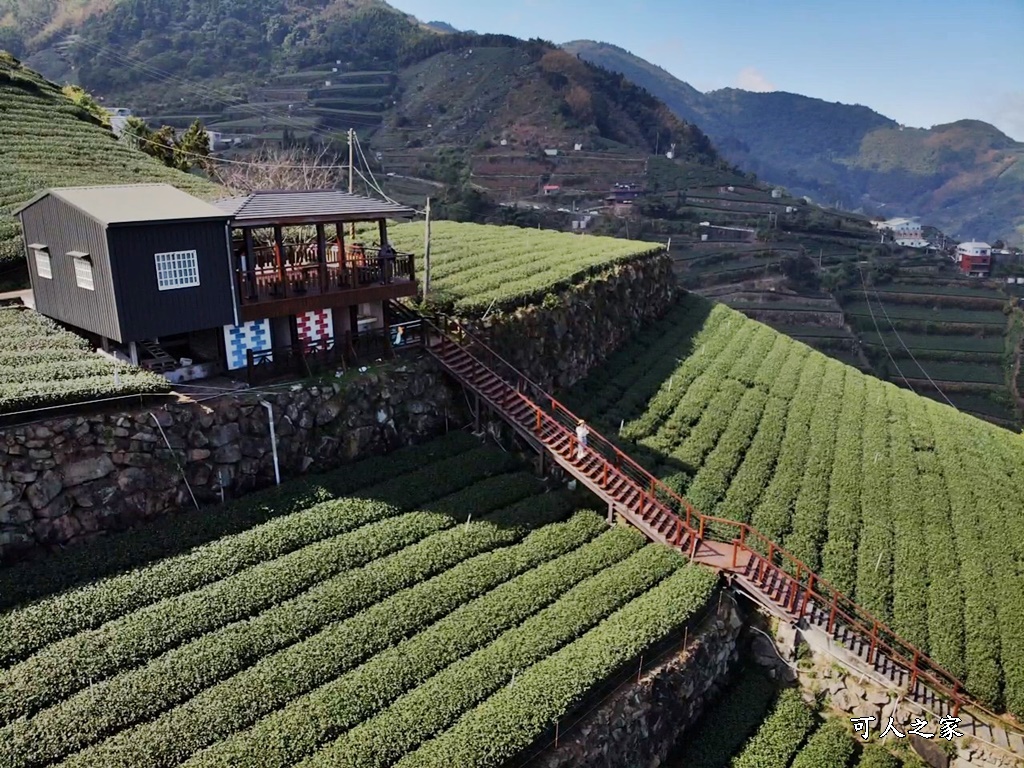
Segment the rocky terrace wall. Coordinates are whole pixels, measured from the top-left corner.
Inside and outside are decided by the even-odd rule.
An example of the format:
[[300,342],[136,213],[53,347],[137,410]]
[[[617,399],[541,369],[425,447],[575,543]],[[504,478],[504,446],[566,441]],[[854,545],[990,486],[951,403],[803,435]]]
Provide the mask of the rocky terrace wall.
[[472,329],[482,329],[482,334],[499,354],[549,392],[567,388],[579,381],[604,360],[645,323],[665,314],[678,293],[671,259],[664,251],[657,255],[618,265],[600,274],[582,281],[540,303],[507,312],[492,313],[482,320],[471,320],[466,323]]
[[738,642],[745,623],[731,598],[720,592],[714,599],[719,602],[709,617],[691,632],[684,649],[647,671],[633,684],[620,689],[596,707],[568,734],[530,763],[540,768],[604,768],[608,766],[630,766],[636,768],[654,768],[662,764],[680,737],[702,714],[706,705],[726,683],[739,656]]
[[461,415],[454,392],[428,358],[377,369],[337,383],[295,386],[271,393],[245,392],[204,402],[176,402],[145,409],[58,418],[0,431],[0,564],[34,551],[65,545],[103,531],[121,529],[136,522],[193,505],[192,494],[199,504],[212,504],[274,483],[275,476],[267,410],[257,402],[262,399],[273,406],[281,479],[333,468],[356,459],[412,444],[459,426]]
[[[178,402],[154,408],[49,419],[31,425],[0,429],[0,564],[37,551],[61,546],[194,504],[212,504],[273,483],[274,473],[267,413],[254,393],[242,393],[202,403]],[[425,356],[417,361],[377,370],[342,384],[296,386],[264,397],[274,408],[282,479],[333,468],[343,463],[429,438],[462,418],[464,398]],[[646,322],[665,313],[676,295],[671,259],[665,253],[616,266],[533,305],[508,313],[497,313],[470,325],[484,328],[499,352],[549,391],[567,387],[583,378]]]

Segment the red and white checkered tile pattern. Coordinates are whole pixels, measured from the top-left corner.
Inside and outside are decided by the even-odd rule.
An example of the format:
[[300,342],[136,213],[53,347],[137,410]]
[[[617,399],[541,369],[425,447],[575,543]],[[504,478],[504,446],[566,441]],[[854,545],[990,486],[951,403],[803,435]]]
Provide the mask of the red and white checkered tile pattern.
[[303,343],[309,343],[333,337],[333,322],[332,311],[329,307],[324,309],[308,311],[296,316],[298,336]]

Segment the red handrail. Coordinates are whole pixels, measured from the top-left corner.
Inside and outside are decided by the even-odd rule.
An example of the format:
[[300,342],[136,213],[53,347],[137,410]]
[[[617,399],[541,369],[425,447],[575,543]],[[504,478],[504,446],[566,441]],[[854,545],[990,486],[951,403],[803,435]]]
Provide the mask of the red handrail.
[[[589,425],[588,448],[594,450],[604,462],[602,476],[607,477],[609,467],[613,466],[644,490],[653,506],[674,519],[673,535],[665,537],[672,543],[681,543],[683,530],[690,536],[690,559],[694,558],[699,544],[704,538],[709,524],[738,529],[738,538],[720,541],[734,545],[732,560],[734,569],[741,550],[757,561],[757,581],[764,582],[764,572],[771,570],[793,585],[792,602],[804,590],[798,619],[804,616],[809,600],[830,608],[828,632],[834,631],[838,619],[848,628],[871,642],[868,663],[881,651],[894,663],[906,669],[911,676],[911,687],[919,680],[954,702],[954,716],[964,704],[1018,733],[1024,733],[1024,728],[987,708],[963,691],[963,685],[957,678],[827,581],[819,576],[798,558],[745,522],[699,513],[691,503],[645,469]],[[480,365],[484,365],[470,349],[478,348],[512,375],[512,382],[505,376],[498,375],[537,410],[536,432],[541,433],[543,424],[549,423],[568,434],[573,451],[578,417],[455,319],[441,316],[444,331],[428,320],[424,321],[440,334],[459,346]],[[656,492],[664,494],[685,510],[685,520],[657,499]],[[766,549],[767,555],[749,545],[750,538]],[[447,332],[449,328],[469,344],[458,342]],[[641,511],[646,505],[646,498],[641,498]]]

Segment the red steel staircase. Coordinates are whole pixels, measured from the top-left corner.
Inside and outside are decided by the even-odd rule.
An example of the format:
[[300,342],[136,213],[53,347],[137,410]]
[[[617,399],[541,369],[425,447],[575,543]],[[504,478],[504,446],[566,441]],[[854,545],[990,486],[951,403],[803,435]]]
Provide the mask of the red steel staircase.
[[1024,758],[1024,728],[994,713],[966,693],[961,682],[786,551],[745,523],[704,515],[588,425],[588,444],[580,450],[575,432],[579,418],[456,321],[443,317],[434,322],[424,321],[423,342],[428,352],[477,399],[478,412],[483,403],[512,427],[520,437],[607,503],[610,520],[617,516],[642,531],[649,539],[680,549],[692,560],[716,568],[733,584],[785,622],[821,631],[876,674],[891,681],[891,687],[938,716],[960,716],[959,731]]

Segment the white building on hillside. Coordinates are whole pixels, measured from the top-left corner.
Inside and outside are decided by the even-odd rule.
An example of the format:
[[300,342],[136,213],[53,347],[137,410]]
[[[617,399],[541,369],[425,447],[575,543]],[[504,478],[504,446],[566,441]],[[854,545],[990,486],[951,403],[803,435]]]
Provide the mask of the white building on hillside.
[[963,273],[972,276],[988,277],[991,272],[991,266],[992,248],[987,242],[971,241],[958,244],[956,252],[956,262]]
[[923,227],[917,219],[905,218],[895,218],[880,222],[875,222],[875,228],[882,230],[888,229],[892,231],[895,244],[903,247],[924,248],[930,245],[923,235]]

